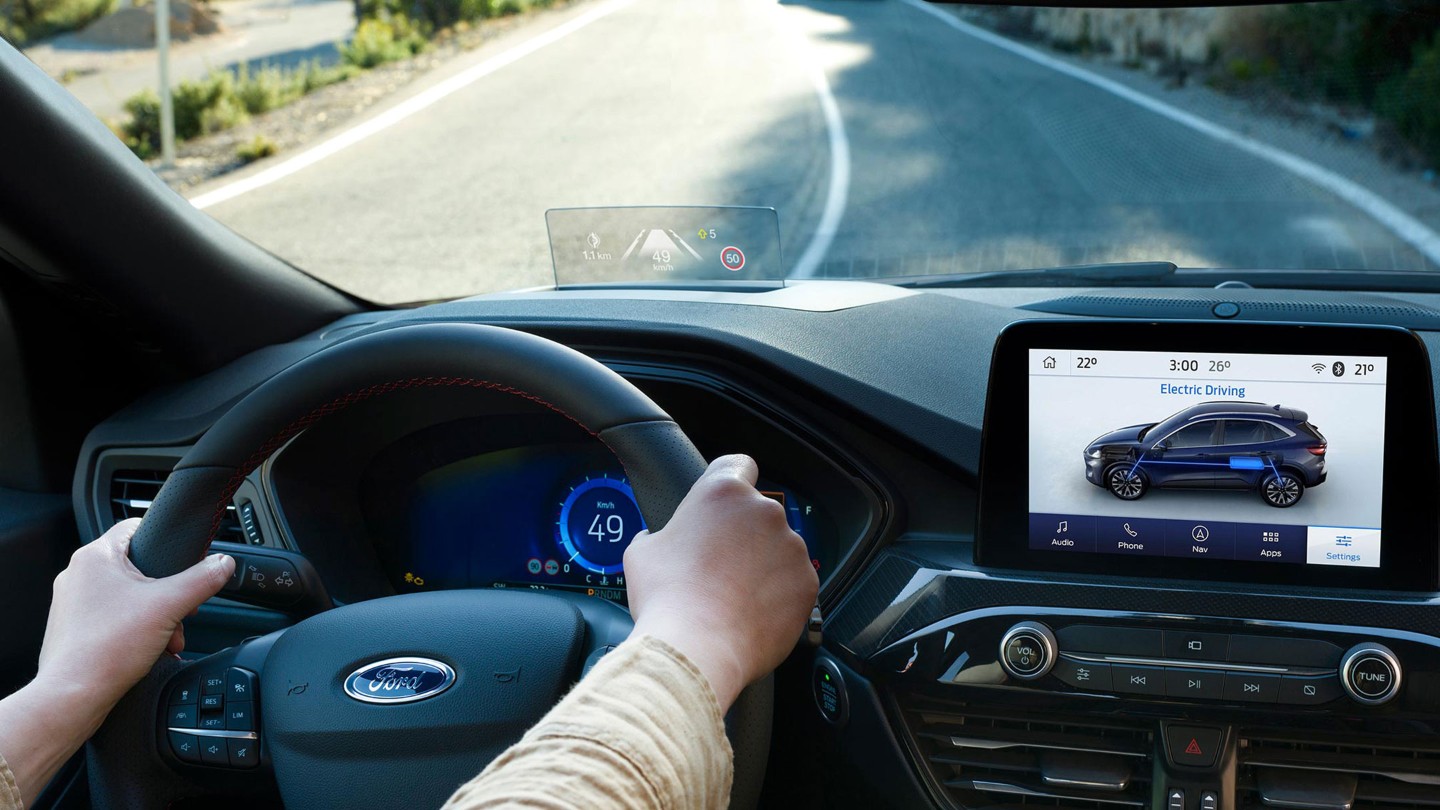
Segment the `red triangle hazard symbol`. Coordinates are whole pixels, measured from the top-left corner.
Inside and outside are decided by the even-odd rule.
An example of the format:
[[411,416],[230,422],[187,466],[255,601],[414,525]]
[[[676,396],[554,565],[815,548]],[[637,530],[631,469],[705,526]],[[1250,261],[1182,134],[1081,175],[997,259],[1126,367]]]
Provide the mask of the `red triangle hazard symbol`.
[[1204,755],[1196,739],[1192,738],[1185,750],[1185,753],[1189,755]]

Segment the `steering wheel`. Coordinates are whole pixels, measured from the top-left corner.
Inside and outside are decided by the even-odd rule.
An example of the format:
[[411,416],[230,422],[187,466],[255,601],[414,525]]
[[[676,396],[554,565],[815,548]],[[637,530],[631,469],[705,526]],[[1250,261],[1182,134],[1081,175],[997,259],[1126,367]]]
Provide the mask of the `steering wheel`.
[[[555,704],[589,662],[626,637],[634,625],[625,609],[597,598],[556,592],[461,590],[386,597],[324,610],[288,628],[186,664],[166,658],[116,706],[87,748],[92,801],[97,808],[163,807],[182,797],[221,793],[278,797],[289,807],[393,806],[438,808],[454,789],[480,771]],[[173,575],[204,557],[231,498],[245,476],[290,439],[329,414],[363,400],[415,387],[459,386],[497,391],[529,400],[569,418],[608,446],[624,467],[647,526],[662,529],[706,464],[691,442],[665,412],[624,378],[583,354],[540,337],[494,326],[425,323],[354,337],[297,363],[254,390],[218,421],[177,464],[133,537],[130,555],[138,569],[152,578]],[[731,806],[749,809],[757,804],[769,746],[774,683],[768,678],[743,692],[725,723],[736,757]],[[400,687],[432,690],[424,699],[378,703],[356,699],[345,688],[353,673],[398,657]],[[453,678],[443,690],[433,690],[446,668]]]

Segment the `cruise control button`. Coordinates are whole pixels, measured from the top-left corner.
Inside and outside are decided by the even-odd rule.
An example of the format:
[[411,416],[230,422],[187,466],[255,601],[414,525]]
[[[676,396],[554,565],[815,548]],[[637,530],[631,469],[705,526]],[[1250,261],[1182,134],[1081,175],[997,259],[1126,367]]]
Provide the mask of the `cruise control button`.
[[1166,658],[1192,659],[1214,661],[1226,661],[1229,636],[1225,634],[1177,631],[1165,630],[1164,635],[1164,653]]
[[1274,703],[1277,699],[1279,688],[1280,676],[1276,675],[1228,672],[1225,676],[1224,696],[1226,700],[1249,702]]
[[225,692],[229,700],[251,701],[256,690],[255,675],[247,670],[232,667],[227,671]]
[[201,716],[198,722],[198,728],[206,730],[224,730],[226,726],[225,716],[218,714],[207,714]]
[[1341,696],[1341,687],[1336,674],[1316,677],[1300,676],[1284,676],[1281,681],[1278,700],[1281,704],[1302,705],[1316,705],[1333,701]]
[[1216,670],[1209,670],[1174,668],[1167,668],[1165,672],[1165,692],[1168,697],[1195,699],[1221,699],[1223,695],[1223,685],[1224,673]]
[[193,704],[197,702],[197,698],[199,694],[199,682],[194,677],[186,680],[179,682],[171,692],[170,699],[170,704]]
[[196,728],[197,710],[194,704],[170,706],[167,722],[167,727],[178,728]]
[[192,734],[170,731],[168,735],[171,748],[176,757],[182,761],[194,763],[200,761],[199,743],[197,737]]
[[244,731],[254,731],[254,720],[252,712],[252,704],[248,702],[236,702],[232,701],[227,707],[225,714],[226,720],[226,726],[227,730]]
[[219,711],[223,706],[223,702],[224,696],[219,694],[207,695],[202,696],[199,703],[199,707],[202,712]]
[[1077,661],[1061,657],[1057,662],[1052,673],[1063,683],[1076,688],[1092,691],[1107,692],[1112,690],[1111,665]]
[[205,764],[228,766],[229,760],[226,739],[218,737],[203,737],[199,739],[201,760]]
[[224,694],[225,682],[224,675],[220,673],[215,673],[202,676],[201,682],[203,695]]
[[228,764],[233,767],[240,768],[252,768],[258,764],[257,740],[232,738],[227,740],[228,754]]
[[1120,665],[1112,665],[1112,689],[1117,692],[1153,695],[1165,695],[1164,680],[1165,676],[1163,668]]
[[1223,737],[1223,729],[1216,727],[1174,725],[1167,727],[1165,737],[1170,759],[1174,764],[1193,767],[1212,767],[1216,762]]

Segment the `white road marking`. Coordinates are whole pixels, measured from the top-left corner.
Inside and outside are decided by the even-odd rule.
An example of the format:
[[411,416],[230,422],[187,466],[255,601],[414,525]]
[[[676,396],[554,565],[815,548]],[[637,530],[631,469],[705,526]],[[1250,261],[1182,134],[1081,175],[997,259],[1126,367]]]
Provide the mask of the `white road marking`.
[[1334,194],[1362,211],[1414,247],[1434,264],[1440,267],[1440,234],[1368,189],[1345,177],[1285,150],[1259,141],[1185,111],[1107,78],[961,20],[921,0],[900,0],[906,4],[936,18],[958,31],[1103,90],[1177,123],[1281,167]]
[[392,126],[421,111],[477,81],[542,49],[631,4],[635,0],[612,0],[610,2],[483,61],[447,79],[380,114],[338,134],[309,149],[259,172],[199,195],[190,200],[195,207],[202,210],[279,181]]
[[[791,30],[797,42],[796,52],[804,66],[818,99],[827,130],[830,156],[830,179],[824,206],[818,225],[808,244],[788,274],[789,278],[812,278],[824,259],[838,231],[846,209],[850,182],[850,147],[841,115],[826,74],[814,59],[807,58],[812,49],[799,30]],[[776,14],[787,13],[777,5]]]

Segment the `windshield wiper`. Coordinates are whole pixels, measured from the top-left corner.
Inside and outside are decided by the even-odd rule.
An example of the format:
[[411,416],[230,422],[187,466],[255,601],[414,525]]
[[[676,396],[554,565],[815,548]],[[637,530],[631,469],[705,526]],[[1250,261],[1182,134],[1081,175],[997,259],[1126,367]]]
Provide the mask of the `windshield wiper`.
[[1166,286],[1166,282],[1174,276],[1178,267],[1171,262],[1157,261],[1082,265],[1036,269],[918,276],[883,280],[901,286],[917,288],[978,286],[991,287],[1059,287],[1091,284],[1104,285]]

